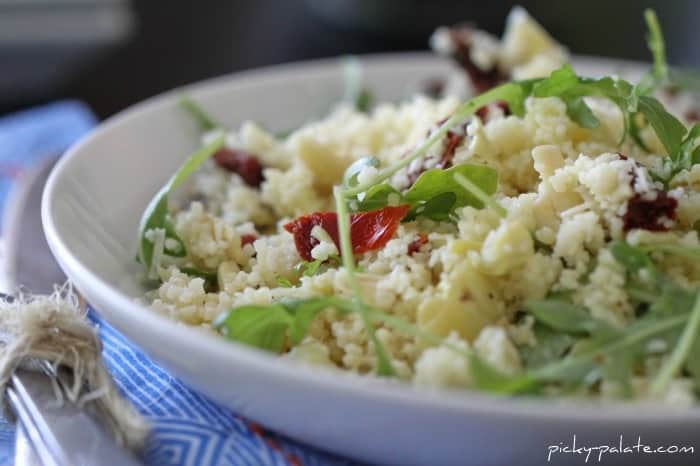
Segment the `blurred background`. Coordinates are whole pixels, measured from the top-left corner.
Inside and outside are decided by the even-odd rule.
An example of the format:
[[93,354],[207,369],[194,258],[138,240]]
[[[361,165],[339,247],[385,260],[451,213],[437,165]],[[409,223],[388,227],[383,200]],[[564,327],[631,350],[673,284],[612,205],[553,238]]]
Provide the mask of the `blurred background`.
[[186,83],[239,70],[291,61],[346,54],[427,49],[427,37],[436,26],[468,20],[496,34],[501,33],[505,16],[513,4],[522,4],[557,39],[577,53],[647,60],[642,10],[649,6],[655,8],[663,25],[671,64],[700,67],[700,48],[695,46],[697,21],[700,17],[700,3],[696,0],[597,0],[575,1],[547,0],[511,2],[500,0],[216,0],[183,1],[169,0],[0,0],[0,115],[13,111],[63,98],[76,98],[85,102],[99,118],[104,118],[139,100]]

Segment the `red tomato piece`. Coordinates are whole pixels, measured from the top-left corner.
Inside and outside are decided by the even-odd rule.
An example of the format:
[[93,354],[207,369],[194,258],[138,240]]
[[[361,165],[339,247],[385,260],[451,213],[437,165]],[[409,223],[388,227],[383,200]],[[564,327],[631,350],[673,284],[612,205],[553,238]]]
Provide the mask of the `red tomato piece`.
[[252,244],[258,237],[254,234],[243,234],[241,237],[241,246],[243,246],[247,244]]
[[247,185],[254,187],[259,187],[263,180],[263,167],[256,156],[245,151],[236,149],[235,150],[224,147],[216,152],[213,157],[216,163],[221,167],[228,171],[239,174]]
[[[389,206],[381,209],[368,212],[354,213],[350,215],[350,230],[353,253],[361,253],[382,248],[393,236],[401,220],[407,213],[410,207],[406,205],[393,207]],[[284,225],[284,228],[294,236],[295,246],[300,256],[305,260],[312,261],[311,251],[319,242],[310,235],[314,226],[321,226],[330,236],[340,251],[340,247],[336,212],[317,212],[302,216]]]

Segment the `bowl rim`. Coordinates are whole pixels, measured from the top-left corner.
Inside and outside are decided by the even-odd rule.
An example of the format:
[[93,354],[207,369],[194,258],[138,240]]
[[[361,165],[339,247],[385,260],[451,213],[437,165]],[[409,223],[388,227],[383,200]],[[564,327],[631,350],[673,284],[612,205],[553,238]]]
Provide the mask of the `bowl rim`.
[[[313,366],[279,357],[255,348],[213,337],[193,327],[185,325],[153,311],[100,277],[74,255],[59,232],[60,219],[56,218],[52,208],[62,181],[70,172],[72,166],[80,161],[88,152],[84,148],[140,112],[169,102],[185,90],[190,93],[203,95],[234,84],[243,85],[247,82],[285,73],[302,73],[326,71],[338,66],[338,58],[325,58],[264,67],[227,74],[169,90],[130,106],[105,120],[69,148],[54,167],[44,189],[41,210],[42,222],[50,249],[68,276],[80,276],[85,284],[96,294],[111,302],[122,318],[157,331],[159,339],[183,341],[202,352],[230,360],[232,364],[243,364],[253,367],[267,375],[286,378],[294,381],[297,386],[312,389],[332,390],[339,395],[395,403],[416,405],[433,410],[447,410],[465,415],[485,415],[527,419],[578,421],[639,422],[656,423],[700,421],[700,406],[677,407],[657,402],[644,401],[630,402],[612,401],[598,402],[585,399],[561,399],[526,397],[504,397],[469,389],[442,388],[434,390],[394,381],[362,376],[339,370]],[[426,63],[442,60],[426,52],[402,52],[364,55],[358,55],[366,68],[419,59]],[[584,56],[573,59],[575,63],[593,63],[620,66],[641,66],[638,62]]]

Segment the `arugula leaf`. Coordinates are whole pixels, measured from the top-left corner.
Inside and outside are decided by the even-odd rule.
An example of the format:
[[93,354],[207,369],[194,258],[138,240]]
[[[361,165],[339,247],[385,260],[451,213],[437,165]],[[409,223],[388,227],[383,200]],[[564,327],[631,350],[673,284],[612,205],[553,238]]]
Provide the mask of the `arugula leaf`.
[[664,364],[651,385],[649,393],[658,394],[665,390],[673,377],[675,377],[680,370],[685,364],[698,338],[698,334],[700,330],[700,295],[699,293],[694,305],[690,313],[690,316],[680,337],[676,346],[668,359]]
[[540,323],[536,323],[533,327],[533,332],[537,343],[533,346],[520,346],[519,351],[525,367],[532,369],[537,368],[562,358],[572,346],[577,339],[568,333],[556,331],[549,327]]
[[294,317],[289,330],[289,336],[292,344],[295,345],[301,342],[307,334],[311,323],[322,310],[332,307],[341,312],[349,312],[349,305],[341,300],[333,297],[322,297],[318,298],[312,298],[304,300],[295,300],[287,301],[282,303],[285,307]]
[[700,339],[696,339],[693,343],[685,364],[685,368],[692,377],[696,394],[700,394]]
[[[184,257],[186,253],[185,244],[175,231],[168,207],[168,198],[171,193],[186,181],[188,177],[198,169],[200,165],[224,145],[224,136],[219,136],[214,141],[194,152],[185,162],[151,201],[145,210],[140,222],[139,231],[139,261],[145,267],[148,278],[157,278],[157,271],[153,260],[155,254],[163,254],[173,257]],[[157,252],[155,246],[157,242],[153,237],[153,232],[162,232],[160,248]],[[170,247],[168,241],[174,245]]]
[[665,46],[662,32],[655,13],[652,9],[647,9],[644,13],[645,20],[647,24],[648,33],[647,38],[647,43],[653,58],[653,66],[652,70],[644,75],[636,87],[638,95],[647,95],[652,93],[659,86],[668,81],[669,74],[668,67],[666,60]]
[[223,127],[211,117],[197,104],[187,95],[181,95],[178,102],[181,107],[188,112],[199,125],[203,131],[209,131]]
[[302,300],[284,301],[269,305],[251,305],[241,306],[221,314],[213,323],[214,328],[229,340],[236,341],[262,349],[279,353],[284,349],[287,339],[294,345],[301,342],[308,332],[308,328],[315,317],[323,310],[330,307],[335,307],[342,311],[344,306],[338,306],[339,301],[331,297],[321,297]]
[[294,286],[292,282],[288,279],[284,277],[278,276],[276,280],[277,285],[284,288],[293,288]]
[[354,105],[357,110],[363,113],[368,113],[373,105],[374,100],[374,96],[371,90],[370,90],[364,86],[354,100]]
[[361,201],[357,201],[357,211],[370,211],[380,209],[385,207],[389,204],[392,197],[399,200],[399,204],[405,203],[405,200],[399,192],[387,183],[382,183],[372,187],[365,193]]
[[457,205],[457,195],[453,192],[444,192],[436,195],[424,202],[420,203],[409,211],[402,221],[405,222],[411,221],[418,217],[422,217],[437,221],[454,221],[454,212]]
[[698,234],[700,237],[700,219],[699,219],[695,221],[693,225],[693,228]]
[[303,276],[311,277],[317,274],[321,266],[324,261],[320,260],[315,260],[313,261],[303,261],[298,263],[294,268],[297,273]]
[[501,218],[505,218],[507,215],[506,209],[504,208],[479,186],[460,173],[456,173],[454,176],[455,181],[468,191],[473,196],[481,201],[485,205],[495,211]]
[[478,208],[484,208],[482,200],[475,196],[455,180],[455,175],[459,174],[469,180],[488,196],[494,194],[497,188],[498,178],[496,170],[491,167],[467,164],[460,164],[446,170],[438,169],[433,169],[423,172],[410,189],[404,193],[404,199],[414,208],[421,206],[437,196],[446,193],[451,193],[455,195],[454,204],[451,210],[468,205]]
[[591,129],[599,126],[599,122],[583,99],[584,96],[601,95],[608,96],[613,82],[608,77],[597,81],[579,78],[571,66],[567,64],[552,72],[548,78],[534,85],[533,96],[538,97],[557,97],[564,101],[567,108],[567,116],[582,127]]
[[344,100],[353,104],[356,110],[364,113],[368,112],[372,105],[373,100],[373,96],[370,90],[363,86],[362,70],[362,66],[359,60],[354,57],[349,57],[344,60],[343,69],[343,74],[345,85],[345,95]]
[[686,128],[681,122],[668,112],[658,100],[652,97],[643,95],[638,97],[638,110],[643,114],[647,121],[653,128],[657,136],[666,150],[670,158],[675,162],[679,156],[679,152],[683,138],[686,133]]
[[[386,183],[377,184],[366,191],[356,203],[357,210],[364,211],[376,210],[387,206],[393,196],[401,204],[409,204],[412,208],[404,218],[403,222],[415,220],[418,216],[438,221],[450,221],[456,209],[469,205],[479,208],[483,208],[485,202],[494,202],[489,197],[496,191],[498,180],[497,172],[491,167],[467,164],[462,164],[446,169],[432,169],[425,171],[407,191],[402,194]],[[471,183],[471,189],[467,189],[462,183],[455,178],[456,175],[462,176]]]
[[688,290],[684,288],[664,277],[655,295],[656,297],[649,307],[649,312],[661,315],[676,315],[690,309],[695,301],[697,294],[695,290]]
[[511,394],[516,394],[535,393],[541,388],[541,384],[526,373],[525,374],[511,375],[505,374],[493,367],[476,354],[473,351],[469,358],[469,370],[475,386],[480,389],[491,393],[504,395]]
[[381,376],[392,376],[397,375],[389,358],[388,352],[381,341],[377,338],[375,329],[362,298],[362,294],[356,274],[356,267],[354,257],[352,250],[352,244],[350,234],[350,217],[348,210],[344,192],[337,185],[334,189],[341,255],[344,268],[346,269],[354,296],[352,302],[353,310],[359,313],[375,351],[377,360],[376,369],[377,374]]
[[598,364],[601,357],[608,358],[621,352],[631,352],[636,353],[640,345],[672,329],[682,327],[688,319],[688,313],[680,315],[662,318],[641,318],[621,331],[612,330],[603,332],[598,332],[589,339],[579,341],[572,349],[571,353],[562,359],[532,371],[530,375],[537,380],[552,382],[570,378],[572,374],[590,373],[591,368]]
[[616,260],[618,262],[626,268],[629,273],[636,273],[644,269],[653,269],[654,265],[647,252],[640,248],[634,247],[623,241],[616,240],[611,242],[609,248],[611,253]]
[[599,321],[595,319],[583,308],[565,300],[564,299],[552,299],[530,300],[525,305],[525,309],[529,312],[540,322],[556,330],[576,335],[577,334],[593,333],[606,326]]
[[670,168],[670,175],[669,179],[683,169],[689,169],[694,165],[700,162],[700,147],[696,146],[697,139],[700,137],[700,123],[696,123],[687,133],[681,142],[678,151],[666,160],[667,164]]
[[288,330],[294,319],[287,309],[281,303],[268,306],[260,305],[252,305],[239,307],[220,316],[213,323],[214,327],[224,336],[229,339],[262,349],[275,352],[281,352],[285,344]]
[[700,261],[700,248],[686,246],[679,244],[659,243],[642,247],[643,250],[650,251],[658,251],[678,256]]

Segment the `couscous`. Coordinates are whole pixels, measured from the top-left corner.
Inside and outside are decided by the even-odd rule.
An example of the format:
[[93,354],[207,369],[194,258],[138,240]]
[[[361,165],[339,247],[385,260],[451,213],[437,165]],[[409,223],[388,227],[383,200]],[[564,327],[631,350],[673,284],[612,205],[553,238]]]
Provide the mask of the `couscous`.
[[[250,121],[235,130],[223,130],[190,100],[184,102],[202,124],[204,145],[153,200],[142,220],[140,259],[150,279],[159,283],[147,297],[154,310],[186,324],[205,327],[227,338],[315,364],[370,374],[393,376],[430,387],[472,387],[497,393],[649,398],[675,403],[693,403],[700,384],[700,303],[697,296],[700,285],[700,152],[695,141],[700,132],[687,111],[695,103],[673,84],[664,60],[663,41],[653,12],[646,14],[655,67],[636,85],[617,78],[590,79],[578,77],[567,63],[568,53],[521,9],[513,11],[502,40],[467,27],[442,28],[431,38],[434,49],[455,59],[460,71],[430,91],[396,103],[379,103],[368,109],[344,101],[327,116],[281,137]],[[185,195],[175,201],[169,194],[182,184]]]

